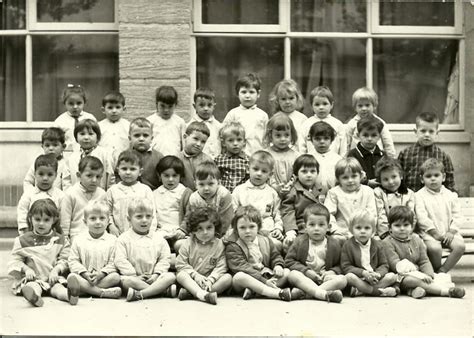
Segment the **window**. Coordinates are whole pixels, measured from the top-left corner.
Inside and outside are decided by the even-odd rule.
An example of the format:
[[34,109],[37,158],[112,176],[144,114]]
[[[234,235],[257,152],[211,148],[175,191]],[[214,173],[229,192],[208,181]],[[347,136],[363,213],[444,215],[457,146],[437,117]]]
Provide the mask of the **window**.
[[51,121],[64,111],[61,94],[68,84],[78,84],[85,88],[87,95],[85,110],[95,114],[97,118],[102,119],[99,109],[102,97],[107,91],[118,89],[118,42],[115,0],[74,0],[52,1],[26,0],[0,0],[0,120],[2,127],[40,127],[42,122]]
[[[343,1],[321,0],[281,0],[277,1],[255,0],[194,0],[194,37],[196,45],[196,74],[192,80],[195,86],[208,86],[215,89],[217,97],[216,115],[221,121],[228,110],[238,104],[233,87],[238,76],[250,72],[257,72],[262,78],[262,93],[258,104],[269,113],[268,95],[274,84],[283,78],[292,78],[299,84],[306,100],[314,86],[326,85],[332,90],[336,100],[333,114],[344,122],[354,115],[350,100],[354,90],[362,86],[374,87],[379,96],[378,114],[395,129],[405,130],[412,127],[417,112],[430,111],[437,113],[445,129],[459,129],[463,128],[462,93],[463,74],[458,70],[464,67],[464,37],[462,33],[462,2],[458,0],[413,1],[409,0],[347,0]],[[307,101],[303,110],[307,116],[312,116],[311,105]]]

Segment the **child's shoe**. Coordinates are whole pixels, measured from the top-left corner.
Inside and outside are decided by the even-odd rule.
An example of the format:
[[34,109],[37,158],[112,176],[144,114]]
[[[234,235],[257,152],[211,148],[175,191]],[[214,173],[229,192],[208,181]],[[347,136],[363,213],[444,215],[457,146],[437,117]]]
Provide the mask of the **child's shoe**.
[[355,287],[356,286],[351,286],[350,291],[350,297],[355,297],[363,295],[364,294]]
[[327,291],[326,296],[326,300],[329,302],[341,303],[343,296],[342,292],[339,290],[335,290],[333,291]]
[[35,306],[38,307],[42,307],[44,304],[42,297],[37,295],[32,287],[28,285],[26,285],[21,289],[23,297],[30,303]]
[[100,298],[105,298],[118,299],[121,297],[122,293],[122,289],[119,287],[113,287],[111,288],[103,289],[101,293]]
[[254,297],[255,297],[255,293],[251,290],[249,288],[245,288],[243,295],[243,299],[246,300],[250,299]]
[[415,288],[408,291],[408,295],[412,297],[413,298],[418,299],[422,298],[426,295],[426,291],[423,288],[419,287],[415,287]]
[[382,297],[395,297],[397,296],[397,292],[395,288],[393,287],[387,287],[385,288],[379,288],[381,298]]
[[178,299],[180,300],[184,300],[193,298],[193,296],[185,288],[181,288],[178,294]]
[[204,296],[206,302],[213,305],[217,305],[217,293],[215,292],[208,292],[207,294],[206,292],[205,298]]
[[465,294],[465,290],[466,289],[457,287],[453,287],[451,288],[450,288],[448,292],[449,292],[449,297],[454,298],[463,298]]
[[305,299],[306,297],[306,293],[302,290],[298,288],[295,287],[291,289],[291,300],[298,300]]
[[292,299],[291,295],[291,291],[290,288],[284,288],[286,289],[282,289],[279,293],[279,298],[284,301],[290,302]]
[[80,291],[80,284],[78,279],[76,275],[72,274],[70,274],[67,278],[67,292],[69,303],[72,305],[77,305],[79,299]]
[[134,288],[129,288],[127,294],[126,301],[130,302],[139,300],[143,300],[143,296],[141,292],[141,291],[133,289]]
[[177,294],[177,289],[176,284],[172,284],[167,288],[165,292],[165,296],[171,298],[176,298]]

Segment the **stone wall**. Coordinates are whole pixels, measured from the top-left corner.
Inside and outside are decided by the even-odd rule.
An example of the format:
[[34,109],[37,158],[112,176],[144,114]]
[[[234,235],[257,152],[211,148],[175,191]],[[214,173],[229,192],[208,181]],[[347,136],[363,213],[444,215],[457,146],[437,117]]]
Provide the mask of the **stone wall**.
[[464,106],[465,116],[465,123],[466,131],[471,135],[471,145],[469,150],[469,155],[465,154],[465,159],[470,161],[470,165],[468,170],[470,178],[470,196],[474,196],[474,170],[472,166],[474,165],[474,148],[472,144],[474,140],[474,5],[468,2],[465,2],[464,7],[464,18],[465,32],[466,40],[465,38],[466,53],[465,58],[466,62],[465,75],[465,102]]
[[119,0],[119,52],[120,90],[125,95],[128,113],[126,117],[131,118],[142,116],[147,116],[155,110],[155,101],[154,97],[155,89],[162,85],[171,85],[177,90],[179,99],[176,113],[187,120],[190,113],[190,76],[191,72],[190,59],[190,43],[192,4],[192,0],[136,0],[132,1]]

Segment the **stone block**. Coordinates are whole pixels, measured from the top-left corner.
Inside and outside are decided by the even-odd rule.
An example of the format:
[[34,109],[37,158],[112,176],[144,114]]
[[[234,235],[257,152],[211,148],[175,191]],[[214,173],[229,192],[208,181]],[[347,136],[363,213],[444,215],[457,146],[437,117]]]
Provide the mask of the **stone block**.
[[119,21],[126,23],[139,23],[144,24],[160,22],[166,24],[187,23],[191,21],[192,5],[192,0],[135,0],[131,1],[127,0],[119,0]]

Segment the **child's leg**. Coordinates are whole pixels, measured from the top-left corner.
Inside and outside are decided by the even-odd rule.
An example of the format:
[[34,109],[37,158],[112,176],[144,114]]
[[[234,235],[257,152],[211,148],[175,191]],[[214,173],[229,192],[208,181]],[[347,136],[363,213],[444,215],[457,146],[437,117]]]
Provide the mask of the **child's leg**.
[[157,280],[150,285],[147,287],[141,290],[141,294],[143,298],[148,298],[152,296],[158,295],[164,292],[170,286],[176,281],[176,275],[170,272],[165,272],[159,276]]
[[212,285],[211,290],[213,292],[217,292],[215,293],[220,294],[228,290],[232,285],[232,276],[228,273],[227,273],[222,276]]
[[182,246],[185,241],[185,239],[179,239],[181,240],[176,240],[176,241],[173,246],[174,250],[174,251],[177,255],[179,252],[180,247]]
[[326,300],[326,296],[327,294],[326,290],[321,288],[312,280],[299,271],[293,269],[288,276],[289,283],[302,290],[306,293],[317,299]]
[[202,301],[205,301],[205,296],[207,293],[207,291],[203,290],[197,283],[187,272],[182,271],[178,273],[176,278],[177,282],[193,295],[196,298]]
[[[104,296],[104,289],[107,289],[116,286],[120,283],[120,277],[117,273],[113,273],[106,276],[96,285],[91,284],[85,279],[81,276],[77,274],[74,274],[79,282],[81,294],[85,294],[100,297]],[[121,294],[120,290],[114,290],[115,292],[113,293],[114,297],[106,297],[109,298],[118,298]]]
[[136,276],[121,276],[121,281],[122,287],[126,293],[130,287],[131,288],[137,290],[142,290],[148,287],[150,285]]
[[284,268],[284,272],[283,276],[278,279],[276,285],[280,288],[285,288],[288,282],[288,277],[290,273],[290,270],[288,268]]
[[120,282],[120,276],[116,271],[105,276],[97,285],[100,288],[105,289],[119,286]]
[[464,253],[465,249],[465,244],[463,238],[458,234],[456,234],[453,239],[449,246],[452,251],[446,259],[443,265],[439,268],[438,272],[443,272],[445,273],[451,270],[456,264],[457,263]]
[[385,275],[384,276],[376,285],[377,288],[384,288],[392,286],[393,284],[397,282],[397,274],[390,272]]
[[[349,273],[345,275],[348,284],[355,287],[361,292],[365,294],[373,294],[375,289],[376,288],[365,281],[364,281],[359,277],[353,273]],[[352,292],[351,295],[352,297]]]
[[[414,277],[408,276],[403,279],[401,286],[406,289],[413,289],[417,287],[419,287],[423,289],[429,294],[441,296],[446,296],[446,297],[450,296],[450,289],[447,287],[439,287],[441,286],[434,284],[436,283],[426,283],[421,280]],[[451,288],[452,290],[453,289],[458,289],[456,288]]]
[[263,283],[249,275],[243,272],[239,272],[234,275],[233,279],[233,283],[236,287],[237,290],[241,290],[247,288],[261,295],[265,296],[269,298],[279,299],[279,292],[282,290],[278,288],[273,288]]
[[21,290],[23,297],[35,306],[40,307],[44,305],[44,302],[41,297],[43,291],[40,285],[37,283],[33,281],[34,282],[29,282],[24,286],[23,286]]
[[277,239],[270,236],[270,238],[272,241],[275,247],[280,254],[284,253],[283,252],[283,243]]
[[69,300],[67,289],[65,286],[59,283],[56,283],[51,287],[50,292],[51,296],[59,300],[63,301],[68,302]]
[[424,241],[425,244],[427,248],[427,254],[435,272],[436,272],[440,269],[441,265],[442,253],[442,248],[441,243],[433,238],[429,238],[429,239]]
[[323,282],[319,287],[324,290],[328,291],[341,290],[345,288],[347,284],[347,280],[345,276],[343,275],[327,275],[326,277],[325,275]]

